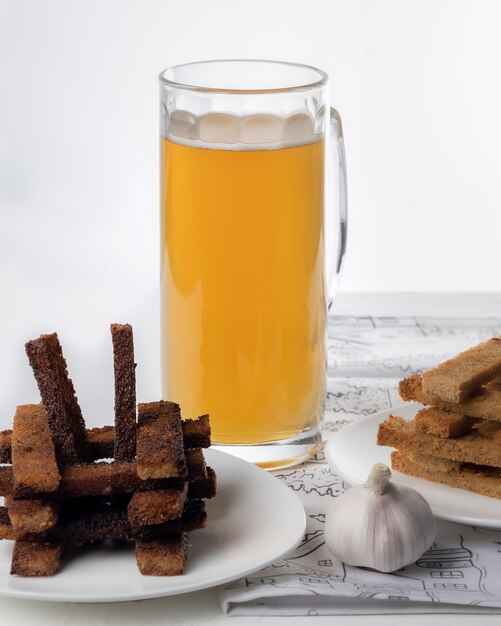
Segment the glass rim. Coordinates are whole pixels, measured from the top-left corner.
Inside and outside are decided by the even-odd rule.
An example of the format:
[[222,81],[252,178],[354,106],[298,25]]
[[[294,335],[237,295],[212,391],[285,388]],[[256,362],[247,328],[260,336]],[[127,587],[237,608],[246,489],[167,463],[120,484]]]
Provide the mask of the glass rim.
[[[289,93],[308,90],[321,87],[326,85],[328,80],[328,76],[326,72],[316,67],[306,64],[284,61],[279,61],[267,59],[214,59],[210,60],[198,61],[174,65],[167,68],[159,74],[159,79],[160,83],[169,87],[195,92],[238,95],[274,94],[275,93]],[[166,77],[166,73],[185,68],[198,65],[209,65],[219,63],[258,63],[305,69],[315,72],[318,76],[317,80],[305,83],[297,82],[300,84],[286,87],[256,88],[229,88],[207,87],[180,82]]]

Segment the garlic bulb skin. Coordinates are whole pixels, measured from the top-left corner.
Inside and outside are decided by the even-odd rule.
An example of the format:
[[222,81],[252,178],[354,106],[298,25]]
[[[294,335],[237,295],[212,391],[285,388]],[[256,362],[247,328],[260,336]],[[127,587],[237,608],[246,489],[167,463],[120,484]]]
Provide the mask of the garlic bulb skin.
[[436,530],[433,515],[427,501],[414,489],[390,482],[391,471],[385,464],[375,464],[365,484],[348,489],[328,506],[325,522],[325,540],[328,548],[338,559],[348,565],[368,567],[383,572],[392,572],[416,561],[433,543]]

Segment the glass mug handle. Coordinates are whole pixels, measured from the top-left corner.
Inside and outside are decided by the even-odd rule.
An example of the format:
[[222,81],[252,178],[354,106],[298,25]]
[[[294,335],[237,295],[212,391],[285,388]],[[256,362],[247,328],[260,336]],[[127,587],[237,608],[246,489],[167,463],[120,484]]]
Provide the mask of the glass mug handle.
[[326,164],[327,162],[325,224],[326,242],[327,294],[328,310],[330,308],[336,295],[346,250],[347,230],[347,186],[346,161],[342,126],[340,114],[332,107],[330,111],[329,131]]

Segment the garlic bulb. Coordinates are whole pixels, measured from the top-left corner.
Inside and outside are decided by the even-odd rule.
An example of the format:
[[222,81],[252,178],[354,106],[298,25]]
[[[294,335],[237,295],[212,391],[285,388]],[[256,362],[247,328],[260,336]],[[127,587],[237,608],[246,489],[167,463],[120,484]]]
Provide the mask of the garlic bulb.
[[328,548],[341,561],[349,565],[369,567],[384,572],[391,572],[416,561],[433,543],[435,535],[435,523],[430,507],[423,497],[413,489],[390,482],[391,471],[385,464],[377,463],[373,468],[365,484],[350,488],[328,506],[325,523],[325,540]]

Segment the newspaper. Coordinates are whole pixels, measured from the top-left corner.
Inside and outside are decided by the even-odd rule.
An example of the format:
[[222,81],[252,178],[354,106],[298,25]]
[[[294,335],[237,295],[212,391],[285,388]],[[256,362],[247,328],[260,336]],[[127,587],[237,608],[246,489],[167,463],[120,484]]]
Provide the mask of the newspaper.
[[[331,471],[321,451],[315,458],[297,468],[275,472],[276,477],[299,495],[307,514],[307,528],[302,543],[286,558],[258,572],[220,588],[220,599],[223,612],[235,615],[321,615],[355,613],[497,612],[501,607],[501,531],[483,529],[437,520],[437,534],[434,544],[416,563],[389,574],[344,565],[333,557],[324,543],[325,512],[329,502],[349,487]],[[324,437],[326,441],[339,429],[370,414],[402,404],[397,392],[397,383],[402,377],[428,368],[487,338],[501,334],[501,319],[466,319],[334,317],[329,320],[328,346],[329,356],[328,385]]]

